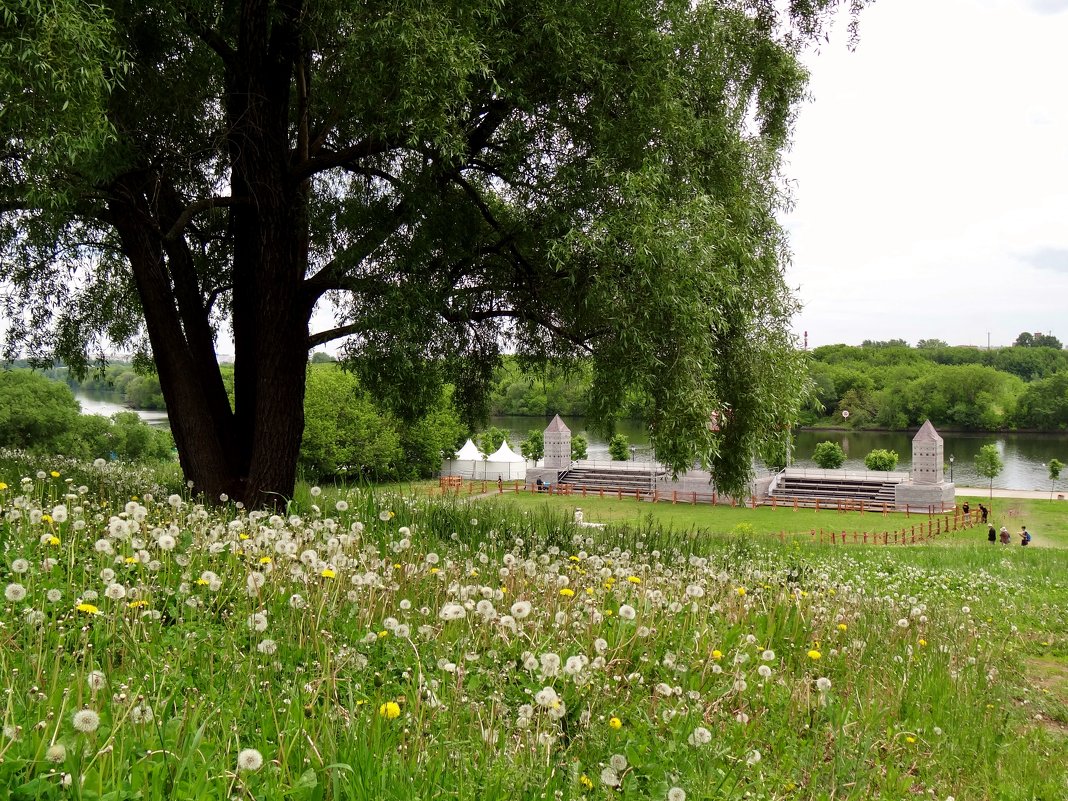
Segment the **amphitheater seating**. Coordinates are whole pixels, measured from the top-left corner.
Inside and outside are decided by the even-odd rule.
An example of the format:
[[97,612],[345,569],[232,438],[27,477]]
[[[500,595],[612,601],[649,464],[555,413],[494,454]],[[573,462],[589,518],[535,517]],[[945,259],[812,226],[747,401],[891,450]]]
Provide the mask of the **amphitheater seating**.
[[799,505],[812,506],[818,499],[821,503],[845,501],[879,505],[884,504],[894,505],[895,499],[895,488],[901,479],[889,479],[876,477],[868,478],[853,476],[838,477],[830,475],[800,476],[783,474],[766,502],[779,504],[793,503],[796,498]]
[[560,476],[560,483],[571,485],[573,489],[624,491],[622,492],[649,491],[654,485],[655,481],[666,474],[662,469],[635,469],[587,466],[572,467]]

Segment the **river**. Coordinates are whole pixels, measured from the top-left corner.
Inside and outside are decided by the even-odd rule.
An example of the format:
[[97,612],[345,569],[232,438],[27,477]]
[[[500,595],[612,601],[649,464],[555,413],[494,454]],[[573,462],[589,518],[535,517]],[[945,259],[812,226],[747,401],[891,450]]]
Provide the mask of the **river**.
[[[1053,457],[1068,465],[1068,434],[1000,433],[965,433],[939,432],[944,441],[947,480],[951,478],[960,486],[987,487],[990,481],[975,472],[974,460],[981,446],[992,443],[997,445],[1005,467],[992,486],[1002,489],[1050,490],[1047,465]],[[844,468],[864,471],[863,459],[873,449],[895,450],[899,456],[897,471],[908,471],[911,466],[911,442],[915,432],[827,431],[803,430],[795,433],[791,464],[800,467],[817,467],[811,458],[817,443],[827,440],[838,442],[848,456]],[[491,418],[490,424],[510,431],[509,444],[518,452],[519,444],[532,429],[543,429],[549,421],[538,418],[504,416]],[[647,433],[640,422],[625,421],[616,427],[635,447],[634,455],[637,460],[649,460],[652,456]],[[587,430],[581,417],[565,421],[574,433],[582,433],[589,442],[588,454],[590,459],[605,460],[609,458],[605,440]],[[1068,469],[1056,486],[1062,489],[1068,487]]]
[[[941,432],[947,466],[946,476],[962,486],[987,487],[989,481],[977,474],[974,465],[975,456],[983,445],[993,443],[997,446],[1004,463],[1004,471],[992,482],[995,489],[1050,490],[1047,465],[1053,457],[1068,464],[1068,434],[998,433],[963,433]],[[811,458],[817,443],[827,440],[839,442],[847,456],[845,469],[864,470],[863,459],[872,449],[896,450],[900,458],[897,470],[908,471],[911,465],[911,441],[913,434],[904,432],[828,431],[801,430],[795,433],[791,464],[801,467],[816,467]],[[509,444],[516,452],[531,430],[543,430],[548,423],[547,419],[515,416],[490,417],[489,424],[509,431]],[[84,413],[109,416],[117,412],[131,410],[122,405],[119,393],[78,391],[76,395]],[[628,437],[636,460],[651,460],[652,454],[647,432],[641,422],[628,420],[619,423],[616,430]],[[583,434],[588,440],[589,459],[608,461],[607,441],[587,429],[582,417],[565,420],[573,432]],[[165,427],[169,425],[166,411],[135,410],[150,425]],[[1057,485],[1060,489],[1068,488],[1068,470]]]

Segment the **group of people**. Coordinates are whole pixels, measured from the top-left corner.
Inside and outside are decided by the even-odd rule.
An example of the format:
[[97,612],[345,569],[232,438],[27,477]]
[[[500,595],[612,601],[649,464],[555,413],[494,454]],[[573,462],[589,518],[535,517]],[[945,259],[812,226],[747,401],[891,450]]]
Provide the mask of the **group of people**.
[[[978,507],[979,522],[988,525],[988,542],[993,543],[999,542],[1008,545],[1011,541],[1011,535],[1007,527],[1003,526],[998,531],[993,523],[988,522],[989,509],[980,503]],[[1028,546],[1031,540],[1031,536],[1024,524],[1019,533],[1022,546]],[[965,522],[970,523],[972,518],[969,501],[963,501],[961,508]]]
[[[988,526],[988,542],[993,543],[1000,541],[1001,544],[1009,544],[1011,540],[1011,536],[1007,527],[1002,526],[998,532],[992,522]],[[1031,540],[1031,536],[1024,524],[1019,533],[1021,546],[1028,546]]]

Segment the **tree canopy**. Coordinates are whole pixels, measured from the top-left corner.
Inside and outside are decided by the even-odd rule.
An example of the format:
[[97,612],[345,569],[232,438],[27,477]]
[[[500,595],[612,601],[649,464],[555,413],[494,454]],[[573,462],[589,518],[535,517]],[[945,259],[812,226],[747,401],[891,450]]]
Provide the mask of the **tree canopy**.
[[[49,5],[19,2],[4,12],[0,82],[4,86],[0,245],[6,276],[6,353],[61,360],[81,372],[104,344],[136,342],[155,362],[184,471],[199,490],[254,502],[291,493],[302,429],[307,351],[342,337],[363,386],[405,418],[417,416],[451,380],[457,401],[477,419],[502,348],[531,361],[591,356],[593,374],[589,414],[608,423],[635,396],[646,409],[658,457],[680,470],[698,461],[711,467],[724,491],[738,490],[750,474],[752,451],[796,416],[805,374],[788,329],[794,303],[783,281],[784,238],[775,216],[783,202],[779,161],[806,78],[797,52],[823,32],[840,0],[779,5],[760,0],[693,2],[566,0],[495,3],[262,0],[58,4],[63,36],[54,38]],[[216,363],[215,339],[230,332],[235,356],[232,406]],[[313,310],[330,300],[337,310],[336,325],[310,331]],[[18,84],[27,63],[62,76]]]

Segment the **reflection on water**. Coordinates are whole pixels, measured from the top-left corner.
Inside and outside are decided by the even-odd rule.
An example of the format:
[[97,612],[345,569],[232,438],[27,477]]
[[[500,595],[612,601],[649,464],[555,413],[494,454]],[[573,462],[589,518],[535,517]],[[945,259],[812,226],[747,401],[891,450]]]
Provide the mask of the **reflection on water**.
[[[1050,490],[1047,466],[1052,457],[1068,464],[1068,434],[990,433],[982,434],[939,432],[944,441],[947,481],[951,475],[958,486],[987,487],[990,481],[976,474],[974,461],[979,449],[985,444],[996,443],[1004,464],[1003,472],[992,482],[995,488],[1036,490]],[[874,449],[895,450],[899,456],[898,471],[910,471],[913,432],[804,431],[795,432],[792,463],[800,467],[815,467],[812,455],[818,443],[827,440],[840,443],[847,456],[846,469],[864,470],[863,458]],[[509,431],[509,444],[516,452],[530,430],[543,430],[549,419],[513,416],[490,418],[490,424]],[[635,459],[648,461],[652,455],[647,431],[639,421],[623,421],[616,427],[635,447]],[[589,442],[589,459],[609,460],[606,440],[586,428],[582,417],[564,420],[574,433],[582,433]],[[1068,490],[1068,470],[1057,483],[1058,491]]]
[[80,390],[74,394],[81,406],[82,413],[87,414],[101,415],[107,417],[119,412],[135,411],[148,425],[165,428],[169,428],[169,419],[166,411],[150,410],[133,410],[123,404],[121,393],[96,390],[90,391]]

